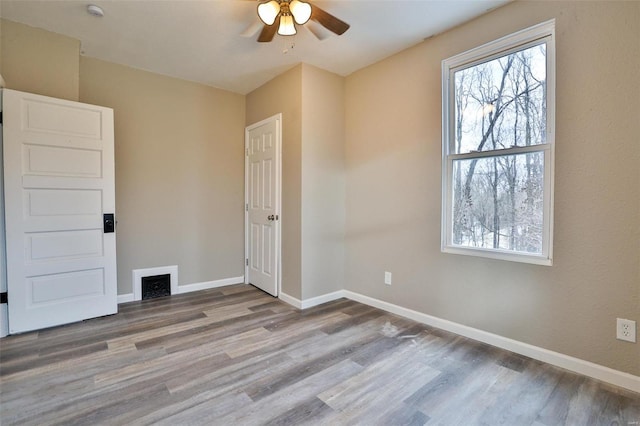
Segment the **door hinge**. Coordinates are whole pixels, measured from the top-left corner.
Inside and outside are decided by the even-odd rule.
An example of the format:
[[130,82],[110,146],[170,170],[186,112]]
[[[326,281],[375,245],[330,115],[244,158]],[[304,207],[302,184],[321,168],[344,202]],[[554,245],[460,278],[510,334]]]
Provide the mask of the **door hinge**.
[[245,205],[245,211],[248,212],[249,211],[248,204],[247,202]]
[[4,292],[0,293],[0,304],[7,304],[8,302],[8,292]]
[[3,114],[1,110],[0,113],[0,124],[3,124]]
[[245,265],[248,266],[249,264],[248,259],[249,258],[245,259]]
[[249,156],[249,148],[246,148],[245,150],[246,156]]

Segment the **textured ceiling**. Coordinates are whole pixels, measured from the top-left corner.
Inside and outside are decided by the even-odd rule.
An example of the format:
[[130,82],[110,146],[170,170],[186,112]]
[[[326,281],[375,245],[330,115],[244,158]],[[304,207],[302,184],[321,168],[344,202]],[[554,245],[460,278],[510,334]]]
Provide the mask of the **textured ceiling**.
[[[344,76],[420,42],[424,39],[460,24],[508,2],[510,0],[406,0],[373,0],[311,1],[350,24],[351,28],[343,36],[336,36],[312,21],[312,27],[323,39],[316,38],[308,28],[299,28],[298,35],[291,37],[276,36],[272,43],[256,43],[259,27],[256,12],[257,1],[248,0],[134,0],[65,1],[1,0],[0,17],[75,38],[81,41],[81,51],[83,55],[245,94],[298,63],[304,62]],[[104,9],[104,17],[98,18],[87,14],[86,7],[90,2]]]

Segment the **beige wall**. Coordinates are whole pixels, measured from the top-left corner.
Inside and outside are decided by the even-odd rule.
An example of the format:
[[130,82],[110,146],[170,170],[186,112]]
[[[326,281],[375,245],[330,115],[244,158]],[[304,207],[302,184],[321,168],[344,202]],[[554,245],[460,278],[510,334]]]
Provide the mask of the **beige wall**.
[[2,56],[0,63],[0,71],[6,83],[6,88],[76,101],[79,99],[79,54],[80,44],[78,40],[6,20],[0,20],[0,41]]
[[302,69],[302,300],[344,289],[344,255],[345,195],[346,189],[344,155],[344,78],[309,65],[303,64]]
[[[615,340],[615,317],[640,320],[640,148],[640,2],[515,2],[349,76],[346,81],[347,249],[346,289],[351,290],[425,313],[637,375],[640,375],[640,345]],[[554,266],[546,267],[440,253],[441,163],[441,60],[470,48],[551,18],[556,18],[557,84]],[[393,272],[393,286],[383,285],[384,270]]]
[[282,210],[281,214],[282,238],[282,291],[291,296],[300,299],[301,295],[301,175],[302,101],[302,66],[298,65],[250,93],[246,97],[246,117],[245,124],[248,126],[282,112],[282,131],[283,135],[282,152]]
[[2,21],[2,73],[8,88],[111,107],[115,115],[115,143],[118,286],[118,294],[132,293],[131,276],[134,269],[178,264],[180,285],[237,277],[244,275],[243,174],[244,96],[198,84],[145,72],[114,64],[79,56],[79,41],[9,21]]
[[345,215],[344,132],[344,78],[306,64],[300,64],[247,95],[246,106],[246,125],[252,124],[281,112],[283,116],[283,130],[282,171],[283,175],[282,204],[282,292],[299,300],[304,300],[336,291],[344,288],[344,237]]
[[[3,25],[5,21],[4,19],[0,18],[0,75],[3,68],[3,57],[2,53],[3,51],[2,47],[3,43]],[[0,3],[0,13],[1,11],[2,6]]]
[[180,284],[190,284],[244,275],[243,173],[244,96],[198,84],[158,75],[82,56],[80,64],[80,101],[114,108],[115,119],[116,206],[118,223],[117,247],[119,293],[131,293],[131,273],[134,269],[178,264]]

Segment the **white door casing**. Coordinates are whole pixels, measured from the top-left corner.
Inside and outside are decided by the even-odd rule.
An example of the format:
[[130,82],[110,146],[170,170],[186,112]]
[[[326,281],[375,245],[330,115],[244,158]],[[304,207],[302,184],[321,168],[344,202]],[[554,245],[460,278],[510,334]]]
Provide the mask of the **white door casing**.
[[9,323],[9,333],[18,333],[73,322],[117,312],[117,297],[115,233],[104,233],[103,214],[115,212],[113,111],[107,108],[3,89],[3,134],[7,272]]
[[246,252],[245,281],[274,296],[278,296],[280,275],[280,234],[281,164],[281,113],[260,122],[247,127],[245,131],[245,148],[246,153],[245,170],[245,202],[246,209],[245,232]]
[[[2,128],[3,126],[0,119],[0,293],[7,294],[6,279],[6,267],[5,244],[5,232],[4,209],[3,166],[3,159],[2,148],[3,144],[2,139]],[[3,300],[3,303],[0,303],[0,338],[8,335],[8,307],[6,301]],[[0,90],[0,112],[2,109],[2,90]]]

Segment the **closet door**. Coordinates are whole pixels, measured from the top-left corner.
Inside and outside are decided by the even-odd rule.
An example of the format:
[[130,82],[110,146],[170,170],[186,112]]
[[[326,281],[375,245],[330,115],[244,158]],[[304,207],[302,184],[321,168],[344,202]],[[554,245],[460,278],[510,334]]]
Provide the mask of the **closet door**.
[[2,99],[7,273],[9,324],[11,334],[68,323],[117,312],[115,221],[113,110],[107,108],[3,89]]

